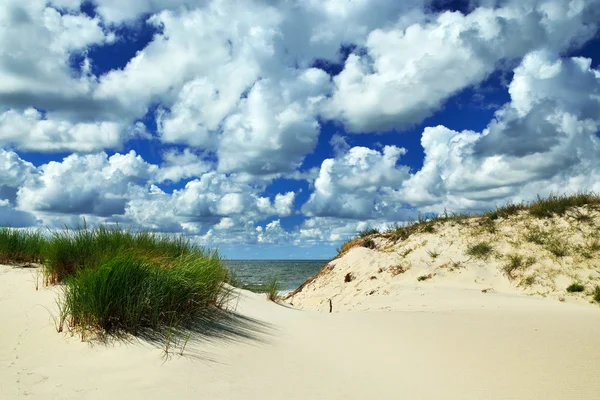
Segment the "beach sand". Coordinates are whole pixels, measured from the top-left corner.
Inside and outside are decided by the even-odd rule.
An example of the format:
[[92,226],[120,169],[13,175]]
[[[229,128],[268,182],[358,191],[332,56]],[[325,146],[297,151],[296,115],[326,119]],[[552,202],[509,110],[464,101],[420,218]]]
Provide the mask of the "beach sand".
[[200,332],[191,337],[182,356],[174,348],[166,359],[161,343],[137,340],[122,340],[82,342],[80,336],[57,333],[51,315],[56,309],[56,287],[34,289],[36,270],[0,266],[0,396],[3,400],[22,399],[165,399],[417,399],[600,399],[599,361],[600,357],[600,308],[578,303],[565,303],[515,294],[483,293],[479,289],[429,286],[418,290],[409,288],[400,296],[391,297],[391,312],[375,307],[371,310],[330,313],[298,310],[266,301],[264,296],[238,290],[232,304],[237,314],[209,332]]

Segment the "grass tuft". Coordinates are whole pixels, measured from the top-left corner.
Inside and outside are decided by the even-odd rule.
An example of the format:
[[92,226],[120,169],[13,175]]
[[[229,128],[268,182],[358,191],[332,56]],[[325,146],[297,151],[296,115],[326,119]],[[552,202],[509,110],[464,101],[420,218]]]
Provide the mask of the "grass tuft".
[[62,282],[65,278],[75,275],[83,269],[95,269],[106,261],[124,254],[159,264],[164,264],[177,257],[195,254],[199,256],[203,256],[201,249],[191,244],[189,240],[182,236],[172,236],[147,232],[132,232],[128,230],[122,230],[117,227],[113,228],[100,226],[92,229],[87,228],[54,232],[44,249],[46,279],[48,283]]
[[281,287],[280,282],[278,277],[277,276],[273,276],[269,281],[267,285],[267,289],[266,293],[267,299],[271,301],[276,302],[279,300],[280,296],[279,297],[280,285]]
[[227,271],[216,253],[205,253],[203,257],[191,256],[183,256],[170,260],[166,266],[152,261],[138,258],[134,255],[120,255],[102,263],[96,268],[81,269],[73,276],[68,277],[65,282],[61,314],[65,316],[73,328],[84,331],[103,331],[107,333],[124,332],[136,335],[147,329],[156,330],[181,328],[186,326],[212,306],[218,306],[222,301],[222,285],[227,275]]
[[567,292],[572,293],[578,292],[582,292],[585,290],[585,286],[581,284],[577,283],[572,283],[571,285],[566,288]]
[[569,254],[569,249],[568,244],[564,242],[557,238],[553,238],[548,240],[545,246],[546,249],[557,257],[563,257]]
[[489,243],[485,242],[481,242],[474,245],[468,246],[466,253],[471,256],[483,260],[487,260],[493,251],[493,247]]
[[5,227],[0,229],[0,263],[36,263],[43,262],[42,250],[46,244],[47,240],[39,231],[23,230]]
[[581,207],[585,205],[596,205],[600,204],[600,195],[592,192],[579,192],[572,195],[551,195],[545,198],[538,197],[537,200],[530,204],[529,209],[530,214],[539,218],[549,218],[555,215],[562,216],[571,208],[576,207]]
[[593,298],[596,302],[600,303],[600,286],[596,285],[593,292],[592,293]]

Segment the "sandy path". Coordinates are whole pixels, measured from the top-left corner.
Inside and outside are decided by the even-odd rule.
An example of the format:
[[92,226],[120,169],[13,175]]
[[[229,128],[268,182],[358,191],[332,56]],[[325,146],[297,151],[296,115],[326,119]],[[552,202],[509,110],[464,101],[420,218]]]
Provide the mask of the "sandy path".
[[334,313],[330,314],[293,310],[267,302],[264,297],[245,292],[240,294],[237,310],[242,316],[226,324],[231,333],[220,331],[188,343],[187,356],[175,355],[164,363],[161,349],[149,343],[113,343],[109,345],[82,343],[79,338],[56,333],[46,308],[53,309],[56,296],[52,289],[35,291],[32,270],[0,266],[0,399],[164,399],[401,399],[598,399],[600,391],[598,368],[600,357],[600,308],[515,296],[485,295],[473,290],[450,290],[412,293],[421,310]]

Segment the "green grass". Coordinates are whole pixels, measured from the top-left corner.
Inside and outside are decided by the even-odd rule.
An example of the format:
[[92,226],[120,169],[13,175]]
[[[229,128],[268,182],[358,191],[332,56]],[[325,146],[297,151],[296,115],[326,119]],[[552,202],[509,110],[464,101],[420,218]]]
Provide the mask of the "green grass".
[[507,264],[503,267],[504,272],[506,273],[509,278],[513,279],[514,277],[513,273],[517,270],[522,268],[524,266],[523,257],[519,255],[515,254],[509,256],[509,260]]
[[424,281],[432,278],[434,276],[431,274],[427,275],[423,275],[418,277],[417,280],[420,281]]
[[505,219],[513,215],[515,215],[519,212],[527,208],[527,204],[523,202],[519,203],[509,203],[502,206],[498,206],[495,210],[485,213],[484,216],[486,216],[488,220],[494,221],[501,218]]
[[592,293],[593,298],[596,302],[600,303],[600,286],[596,285]]
[[381,232],[377,229],[373,228],[368,228],[364,230],[363,230],[358,233],[358,237],[363,238],[372,235],[378,234]]
[[184,236],[172,236],[143,231],[137,232],[100,226],[96,228],[58,231],[53,233],[43,250],[43,256],[45,260],[45,272],[47,283],[54,283],[61,282],[66,278],[74,275],[83,269],[94,269],[106,261],[120,255],[126,254],[157,263],[166,263],[173,259],[184,255],[195,254],[201,255],[202,250],[193,245]]
[[578,292],[582,292],[585,290],[585,286],[581,284],[577,283],[572,283],[571,285],[566,288],[567,292],[571,293]]
[[435,250],[426,250],[427,254],[433,259],[436,259],[441,253]]
[[244,282],[240,279],[233,273],[229,272],[227,281],[230,285],[241,289],[250,291],[256,293],[263,293],[267,295],[267,299],[273,301],[277,301],[279,298],[279,293],[281,289],[281,285],[278,276],[274,275],[268,281],[250,284]]
[[487,260],[493,251],[493,247],[489,243],[485,242],[481,242],[474,245],[468,246],[466,253],[471,256],[483,260]]
[[569,247],[567,243],[557,238],[549,239],[545,245],[546,250],[547,250],[557,257],[563,257],[569,254]]
[[370,249],[374,249],[376,246],[375,242],[372,239],[368,238],[366,239],[364,239],[362,243],[362,246]]
[[562,216],[571,208],[576,207],[580,207],[586,205],[596,205],[600,204],[600,195],[592,192],[579,192],[572,195],[551,195],[545,198],[539,198],[528,206],[530,214],[539,218],[548,218],[555,215]]
[[276,302],[279,300],[280,283],[280,282],[277,276],[273,276],[269,281],[267,285],[267,292],[266,290],[267,299],[271,301]]
[[124,332],[135,334],[149,330],[166,330],[170,333],[189,324],[199,315],[222,304],[226,300],[228,293],[222,286],[228,275],[227,271],[217,252],[211,252],[193,244],[185,237],[102,227],[88,229],[85,225],[82,229],[58,231],[53,232],[47,237],[38,232],[0,228],[0,262],[43,262],[43,271],[47,285],[64,282],[63,291],[59,298],[60,309],[59,324],[61,330],[65,322],[74,330],[111,333]]
[[136,335],[145,329],[158,330],[185,327],[212,306],[220,305],[222,299],[222,284],[226,277],[227,272],[217,253],[204,252],[201,257],[189,255],[171,259],[166,265],[139,258],[134,255],[120,255],[103,262],[95,268],[82,269],[73,276],[68,277],[65,282],[61,313],[70,323],[71,327],[85,331],[102,331],[107,333],[126,332]]
[[21,230],[5,227],[0,229],[0,262],[5,263],[37,263],[43,261],[42,251],[47,241],[40,231]]

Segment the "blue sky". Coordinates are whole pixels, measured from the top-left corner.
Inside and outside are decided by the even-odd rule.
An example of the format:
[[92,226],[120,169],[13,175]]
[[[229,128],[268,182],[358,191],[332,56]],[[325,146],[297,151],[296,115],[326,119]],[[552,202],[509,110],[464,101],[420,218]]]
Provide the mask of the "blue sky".
[[0,224],[59,229],[85,221],[184,234],[205,246],[218,247],[227,258],[330,258],[342,242],[368,227],[382,228],[429,213],[482,211],[509,201],[531,200],[538,195],[600,189],[600,99],[599,0],[483,0],[479,1],[385,0],[295,0],[234,2],[229,0],[133,0],[124,4],[116,0],[34,0],[26,2],[9,0],[0,4]]

